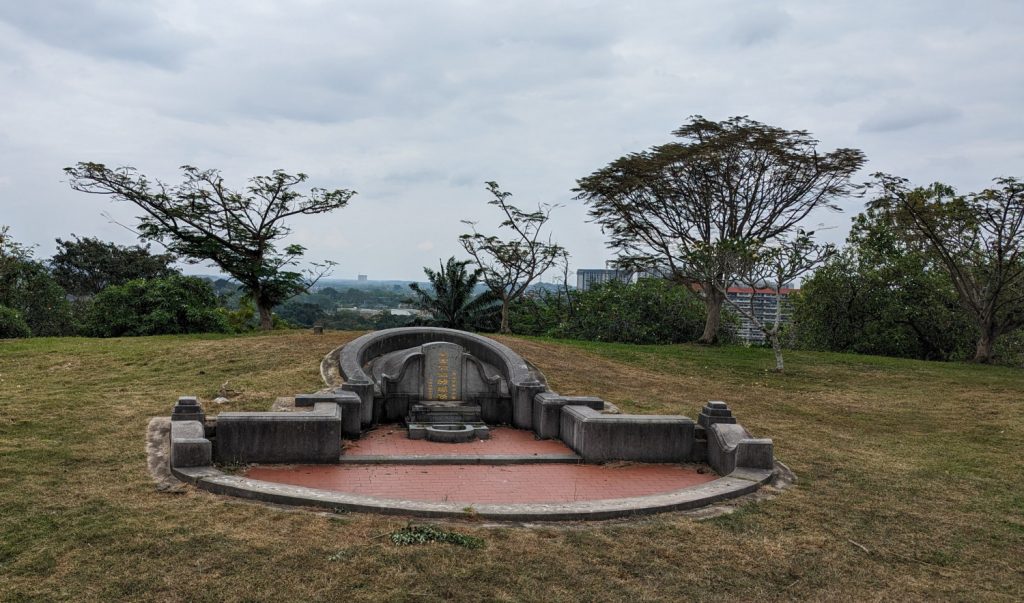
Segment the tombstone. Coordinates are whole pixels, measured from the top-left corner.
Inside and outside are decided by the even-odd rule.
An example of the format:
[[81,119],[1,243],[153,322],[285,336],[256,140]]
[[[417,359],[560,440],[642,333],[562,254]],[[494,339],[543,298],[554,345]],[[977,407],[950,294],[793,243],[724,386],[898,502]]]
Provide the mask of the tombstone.
[[423,360],[422,401],[455,401],[462,400],[463,386],[462,380],[464,371],[463,348],[457,344],[446,342],[435,342],[422,345]]
[[437,441],[457,442],[489,437],[489,431],[481,418],[481,405],[464,400],[466,359],[463,346],[450,342],[432,342],[421,345],[422,367],[420,402],[411,406],[407,420],[410,439],[424,438]]

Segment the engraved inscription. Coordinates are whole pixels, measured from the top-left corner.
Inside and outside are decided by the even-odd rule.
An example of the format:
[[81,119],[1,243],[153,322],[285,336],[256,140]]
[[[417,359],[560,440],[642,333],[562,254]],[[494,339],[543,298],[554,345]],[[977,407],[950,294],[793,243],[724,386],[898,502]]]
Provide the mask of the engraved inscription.
[[455,344],[444,342],[436,342],[422,345],[422,349],[424,356],[423,399],[433,401],[460,400],[462,381],[462,358],[463,348]]

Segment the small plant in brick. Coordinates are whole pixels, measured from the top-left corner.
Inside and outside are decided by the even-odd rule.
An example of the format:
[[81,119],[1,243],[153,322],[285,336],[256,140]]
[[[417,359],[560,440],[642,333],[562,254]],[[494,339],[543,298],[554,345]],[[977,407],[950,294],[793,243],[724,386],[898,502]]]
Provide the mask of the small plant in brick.
[[391,543],[401,546],[427,544],[435,542],[446,543],[473,549],[483,548],[485,544],[483,539],[431,525],[414,525],[410,524],[405,527],[390,534]]

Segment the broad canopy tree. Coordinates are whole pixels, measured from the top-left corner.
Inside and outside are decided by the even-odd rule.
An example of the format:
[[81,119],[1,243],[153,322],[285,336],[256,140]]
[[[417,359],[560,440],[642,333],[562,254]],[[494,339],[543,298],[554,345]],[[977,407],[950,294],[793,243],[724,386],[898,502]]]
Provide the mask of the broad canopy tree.
[[920,241],[910,237],[890,212],[870,208],[857,216],[844,246],[803,282],[794,304],[794,325],[801,344],[812,349],[917,358],[928,360],[948,360],[972,354],[974,342],[972,322],[959,304],[956,292],[944,268]]
[[989,364],[994,358],[995,343],[999,336],[1024,326],[1024,184],[1015,178],[996,178],[996,187],[961,196],[952,187],[940,183],[911,189],[905,179],[877,172],[874,185],[878,194],[871,204],[876,210],[889,212],[896,222],[904,227],[909,236],[924,244],[948,273],[962,306],[973,320],[977,337],[975,361]]
[[172,254],[152,254],[147,246],[121,246],[90,237],[81,238],[72,233],[73,240],[56,239],[58,250],[49,262],[54,278],[71,295],[85,297],[96,295],[110,285],[121,285],[131,280],[164,278],[179,273],[172,267],[176,259]]
[[501,301],[501,311],[500,333],[511,333],[509,322],[509,311],[511,303],[521,298],[533,282],[544,273],[568,257],[567,250],[552,241],[550,234],[545,234],[545,227],[555,206],[550,204],[539,204],[535,211],[523,211],[510,202],[511,193],[502,191],[496,182],[490,181],[486,185],[493,198],[488,203],[499,208],[505,218],[499,227],[512,231],[509,240],[504,240],[495,235],[483,235],[476,230],[476,222],[464,221],[474,232],[461,235],[460,240],[463,247],[481,270],[483,280],[495,297]]
[[739,246],[750,248],[766,245],[790,232],[813,211],[824,208],[838,210],[837,200],[855,190],[849,179],[866,162],[861,150],[842,148],[823,154],[817,151],[818,142],[805,131],[776,128],[739,116],[717,123],[696,115],[673,133],[679,140],[619,158],[607,166],[577,181],[576,196],[590,206],[589,213],[609,237],[608,246],[617,251],[620,266],[661,275],[685,287],[704,302],[707,316],[700,343],[717,342],[726,287],[738,276],[735,255],[728,251]]
[[261,328],[272,329],[272,308],[308,288],[328,272],[333,263],[313,264],[313,268],[300,273],[296,268],[306,249],[300,245],[277,246],[291,231],[284,221],[294,216],[323,214],[344,207],[356,192],[345,189],[328,190],[313,187],[307,195],[294,189],[309,178],[304,174],[289,174],[277,169],[269,175],[250,178],[244,192],[227,189],[219,171],[182,166],[183,182],[175,187],[149,179],[130,167],[109,168],[100,163],[79,163],[65,169],[74,190],[111,196],[115,199],[132,203],[144,212],[138,218],[137,231],[142,239],[163,243],[169,251],[195,263],[210,261],[239,282],[258,310]]

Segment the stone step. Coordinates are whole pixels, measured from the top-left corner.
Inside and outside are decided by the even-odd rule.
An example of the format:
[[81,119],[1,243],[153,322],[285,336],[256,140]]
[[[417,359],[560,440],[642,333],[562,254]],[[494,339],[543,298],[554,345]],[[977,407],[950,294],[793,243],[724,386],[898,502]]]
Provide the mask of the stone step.
[[455,403],[445,402],[447,403],[421,403],[412,405],[407,421],[409,423],[429,423],[434,424],[441,423],[445,424],[482,422],[481,408],[478,404]]

